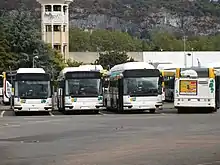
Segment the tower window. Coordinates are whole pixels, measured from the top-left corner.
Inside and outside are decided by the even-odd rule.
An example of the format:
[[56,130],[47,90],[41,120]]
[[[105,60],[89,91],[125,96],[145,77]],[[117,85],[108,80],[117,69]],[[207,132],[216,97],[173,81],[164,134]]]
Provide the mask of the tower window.
[[45,5],[45,11],[47,12],[51,12],[52,10],[52,9],[51,5]]
[[63,32],[67,31],[66,30],[66,25],[63,25]]
[[61,45],[57,45],[59,44],[55,45],[54,44],[54,49],[58,50],[59,52],[61,49]]
[[67,11],[67,6],[63,6],[63,11],[65,15]]
[[53,7],[53,11],[61,11],[61,5],[54,5]]
[[50,25],[46,25],[46,32],[51,32],[52,30],[52,26]]
[[61,30],[61,25],[54,25],[54,31],[56,32],[60,32]]

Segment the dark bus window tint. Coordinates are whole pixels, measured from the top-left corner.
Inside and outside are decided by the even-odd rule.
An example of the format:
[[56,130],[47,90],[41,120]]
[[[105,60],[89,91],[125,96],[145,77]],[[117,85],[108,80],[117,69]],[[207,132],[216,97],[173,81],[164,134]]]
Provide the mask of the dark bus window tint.
[[3,87],[3,79],[4,78],[0,77],[0,87]]

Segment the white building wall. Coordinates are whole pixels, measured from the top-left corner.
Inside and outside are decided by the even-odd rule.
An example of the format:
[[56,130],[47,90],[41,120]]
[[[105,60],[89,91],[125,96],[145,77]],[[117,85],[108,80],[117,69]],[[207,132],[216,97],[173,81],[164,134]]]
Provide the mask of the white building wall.
[[[63,55],[65,59],[69,58],[69,10],[69,4],[74,0],[37,0],[41,5],[41,16],[42,40],[47,43],[50,43],[53,48],[58,47],[60,51]],[[61,6],[60,10],[54,11],[54,6]],[[45,7],[50,5],[51,9],[50,11],[46,11]],[[59,26],[59,30],[55,31],[54,26]],[[48,30],[48,26],[52,26],[50,30]]]
[[[143,61],[146,62],[170,62],[175,64],[182,65],[184,66],[184,52],[182,51],[176,51],[152,52],[148,51],[150,52],[143,52]],[[186,60],[187,67],[191,67],[193,62],[193,66],[198,66],[198,64],[197,60],[198,58],[202,66],[205,66],[211,63],[220,61],[220,51],[187,51],[189,52],[185,52],[185,54],[191,53],[191,56],[187,56],[186,54]]]

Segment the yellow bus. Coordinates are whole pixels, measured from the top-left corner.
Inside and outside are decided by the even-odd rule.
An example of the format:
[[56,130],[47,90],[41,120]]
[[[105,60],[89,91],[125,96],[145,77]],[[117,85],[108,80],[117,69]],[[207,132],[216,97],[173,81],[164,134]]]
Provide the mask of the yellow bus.
[[162,90],[162,95],[163,101],[169,101],[173,102],[174,100],[174,90],[175,74],[175,70],[162,70],[161,72],[163,77]]

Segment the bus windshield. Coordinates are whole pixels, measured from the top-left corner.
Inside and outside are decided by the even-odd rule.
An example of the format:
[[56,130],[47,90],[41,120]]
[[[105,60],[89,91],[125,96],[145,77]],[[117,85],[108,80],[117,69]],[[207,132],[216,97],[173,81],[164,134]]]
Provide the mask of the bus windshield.
[[101,94],[102,94],[102,90],[101,81],[100,79],[71,79],[66,81],[66,95],[74,97],[80,97],[86,96],[95,97]]
[[50,82],[48,81],[17,81],[15,84],[15,96],[17,96],[21,98],[22,99],[45,99],[49,97],[50,97],[51,93],[50,86]]
[[157,96],[158,94],[159,81],[159,77],[142,77],[138,78],[124,78],[124,95],[137,96]]

